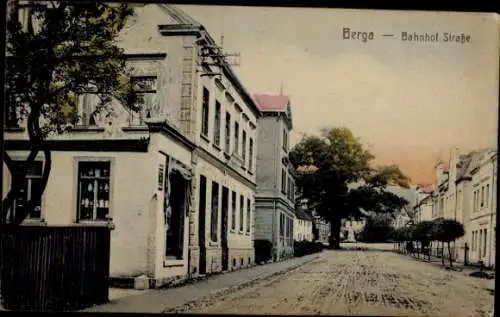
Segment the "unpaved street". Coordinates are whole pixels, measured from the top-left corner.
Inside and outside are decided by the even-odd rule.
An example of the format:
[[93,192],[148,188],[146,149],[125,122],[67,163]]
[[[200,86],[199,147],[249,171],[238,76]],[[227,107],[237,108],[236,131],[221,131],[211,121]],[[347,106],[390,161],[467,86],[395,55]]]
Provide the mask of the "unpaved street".
[[494,298],[494,281],[472,278],[461,272],[454,272],[426,263],[417,261],[404,256],[385,251],[376,251],[344,250],[340,251],[324,251],[319,259],[281,275],[272,277],[228,294],[216,295],[199,301],[181,309],[182,312],[201,313],[272,314],[387,315],[413,316],[417,315],[432,316],[484,316],[492,310]]

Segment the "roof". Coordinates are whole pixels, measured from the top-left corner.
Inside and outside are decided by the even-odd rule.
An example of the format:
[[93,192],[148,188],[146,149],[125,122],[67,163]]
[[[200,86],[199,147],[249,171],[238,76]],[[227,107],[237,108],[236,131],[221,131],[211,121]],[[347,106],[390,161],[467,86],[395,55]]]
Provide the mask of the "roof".
[[307,210],[302,207],[300,207],[295,209],[295,214],[298,219],[312,221],[313,219],[313,217],[307,212],[305,211]]
[[302,173],[304,174],[309,173],[313,173],[320,169],[319,168],[313,165],[302,165],[298,167],[297,166],[296,172],[298,173]]
[[259,108],[263,112],[285,112],[290,102],[290,96],[282,95],[272,95],[260,94],[256,94],[253,96]]

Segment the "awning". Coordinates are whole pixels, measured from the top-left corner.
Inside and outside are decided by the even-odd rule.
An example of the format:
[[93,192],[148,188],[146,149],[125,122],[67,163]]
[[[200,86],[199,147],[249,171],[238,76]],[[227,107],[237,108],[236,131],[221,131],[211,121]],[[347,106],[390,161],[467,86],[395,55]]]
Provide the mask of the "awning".
[[186,168],[182,163],[175,161],[177,160],[172,160],[171,165],[172,172],[173,171],[175,171],[179,173],[184,179],[189,181],[190,180],[192,179],[192,174],[191,169]]

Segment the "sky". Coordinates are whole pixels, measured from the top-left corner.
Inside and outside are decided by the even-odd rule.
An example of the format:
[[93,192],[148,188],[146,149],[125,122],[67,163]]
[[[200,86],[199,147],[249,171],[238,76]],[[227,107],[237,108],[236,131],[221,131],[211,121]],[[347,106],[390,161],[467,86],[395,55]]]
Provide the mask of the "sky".
[[[323,127],[347,127],[373,152],[377,164],[397,164],[412,180],[414,184],[434,182],[434,165],[438,157],[447,160],[451,147],[456,146],[463,152],[486,147],[496,147],[498,122],[499,22],[497,15],[480,13],[416,12],[305,8],[291,8],[179,5],[181,9],[205,26],[214,39],[219,40],[223,33],[225,51],[241,53],[240,65],[233,68],[243,84],[250,93],[279,94],[282,85],[284,94],[291,96],[294,130],[291,136],[291,144],[298,142],[303,134],[317,133]],[[439,33],[440,41],[432,43],[410,43],[400,40],[403,31],[411,33],[416,32]],[[343,39],[342,28],[349,28],[353,31],[373,32],[375,39],[366,41]],[[464,44],[443,42],[443,32],[470,35],[470,42]],[[381,36],[389,32],[393,37]]]

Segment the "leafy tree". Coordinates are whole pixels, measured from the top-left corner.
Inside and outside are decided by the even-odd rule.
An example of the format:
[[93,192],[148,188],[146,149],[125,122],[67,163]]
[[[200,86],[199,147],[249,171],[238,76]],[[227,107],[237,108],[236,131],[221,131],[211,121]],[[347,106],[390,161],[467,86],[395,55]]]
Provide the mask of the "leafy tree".
[[[414,240],[420,242],[422,247],[430,247],[431,242],[435,239],[434,235],[435,223],[432,221],[422,221],[412,226],[412,236]],[[430,249],[428,249],[428,261],[430,261]]]
[[389,219],[375,215],[367,218],[365,225],[359,235],[360,240],[364,242],[387,242],[391,236],[394,229],[390,224]]
[[[453,261],[451,247],[451,242],[453,242],[457,239],[465,235],[463,224],[453,219],[447,219],[439,218],[433,221],[433,235],[434,239],[443,243],[443,250],[444,248],[444,243],[447,243],[447,247],[448,251],[450,268],[454,267],[453,266]],[[443,263],[444,265],[444,258],[445,257],[441,256]]]
[[[397,166],[371,167],[370,163],[374,157],[347,128],[332,128],[322,130],[320,136],[306,136],[294,147],[289,156],[290,160],[295,168],[306,166],[316,167],[306,172],[299,172],[297,183],[301,191],[302,197],[307,198],[311,207],[316,209],[319,215],[331,224],[331,234],[329,243],[331,248],[340,248],[340,240],[341,220],[349,218],[359,219],[365,216],[360,209],[369,210],[379,213],[391,213],[407,204],[406,200],[386,190],[386,185],[397,185],[409,188],[409,179],[401,172]],[[364,182],[358,188],[349,189],[348,185],[360,181]]]
[[126,64],[122,49],[116,45],[116,40],[128,17],[133,16],[133,8],[126,4],[110,4],[103,1],[81,2],[65,1],[59,2],[51,1],[37,2],[31,1],[29,19],[26,25],[21,25],[18,16],[18,1],[12,1],[9,7],[11,8],[7,24],[7,58],[6,75],[6,125],[12,127],[24,123],[28,132],[31,148],[29,155],[20,168],[16,168],[8,154],[4,152],[4,161],[12,177],[10,190],[4,199],[2,219],[4,223],[14,200],[19,197],[27,171],[39,152],[44,154],[43,176],[41,190],[32,193],[31,201],[26,202],[25,207],[10,213],[11,225],[19,225],[34,207],[34,202],[41,199],[51,171],[51,154],[45,143],[47,137],[55,133],[63,133],[77,121],[77,96],[86,92],[96,95],[101,100],[96,110],[111,120],[113,111],[112,100],[116,100],[126,107],[134,111],[138,110],[139,98],[134,92],[134,85],[130,79],[131,70]]

